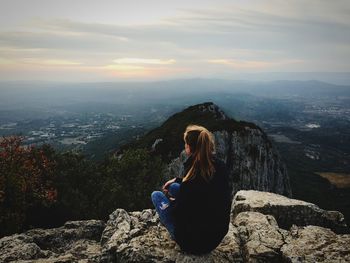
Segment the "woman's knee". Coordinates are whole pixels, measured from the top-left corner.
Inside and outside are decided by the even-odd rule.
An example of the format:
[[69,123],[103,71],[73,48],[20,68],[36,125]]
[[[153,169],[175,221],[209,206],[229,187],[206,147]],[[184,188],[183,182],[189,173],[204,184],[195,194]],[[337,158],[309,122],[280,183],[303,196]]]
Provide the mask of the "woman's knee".
[[164,194],[160,191],[153,191],[151,195],[151,199],[153,203],[154,205],[156,201],[162,198]]
[[178,183],[174,183],[170,184],[169,188],[169,192],[171,196],[176,197],[178,193],[180,186],[180,184]]

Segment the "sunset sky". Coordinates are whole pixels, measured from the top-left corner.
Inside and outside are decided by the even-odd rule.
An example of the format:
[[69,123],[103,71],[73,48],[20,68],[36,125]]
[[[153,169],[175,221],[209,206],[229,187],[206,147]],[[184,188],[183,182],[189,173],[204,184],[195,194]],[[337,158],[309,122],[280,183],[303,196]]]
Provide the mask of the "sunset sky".
[[308,0],[273,1],[227,0],[129,0],[125,1],[113,0],[88,1],[84,0],[0,0],[0,80],[104,81],[133,80],[150,80],[201,77],[220,78],[228,78],[245,73],[286,72],[350,72],[350,1]]

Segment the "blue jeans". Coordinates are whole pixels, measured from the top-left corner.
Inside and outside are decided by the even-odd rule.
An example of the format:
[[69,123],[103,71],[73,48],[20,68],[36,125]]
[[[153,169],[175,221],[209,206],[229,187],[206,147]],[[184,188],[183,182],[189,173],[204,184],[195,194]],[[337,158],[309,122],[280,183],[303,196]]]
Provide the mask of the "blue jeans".
[[[171,216],[172,209],[171,202],[169,199],[163,192],[159,191],[156,191],[152,192],[151,197],[153,203],[158,214],[161,222],[166,228],[170,234],[171,238],[175,241],[174,230],[174,224],[173,219]],[[177,195],[180,187],[180,184],[176,183],[173,183],[169,185],[168,192],[170,196],[176,198]]]

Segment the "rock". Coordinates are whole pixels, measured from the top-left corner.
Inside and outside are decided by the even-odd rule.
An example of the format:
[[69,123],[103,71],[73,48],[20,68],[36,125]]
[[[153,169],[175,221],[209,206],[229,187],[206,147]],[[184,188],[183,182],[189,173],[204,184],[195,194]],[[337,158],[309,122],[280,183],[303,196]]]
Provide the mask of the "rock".
[[257,212],[241,212],[235,218],[233,224],[238,230],[241,241],[241,245],[242,255],[244,262],[337,262],[350,262],[350,235],[338,235],[331,231],[330,229],[312,225],[300,227],[293,224],[289,231],[279,228],[277,222],[272,215],[267,215]]
[[190,255],[182,252],[178,246],[170,237],[167,231],[161,224],[155,210],[145,210],[141,212],[132,212],[128,213],[122,209],[117,209],[112,215],[107,223],[107,227],[103,233],[101,241],[103,253],[102,262],[199,262],[242,262],[240,251],[239,240],[237,236],[237,230],[231,225],[228,233],[219,246],[209,254],[201,256]]
[[285,243],[285,238],[288,234],[288,231],[279,228],[277,223],[274,217],[270,215],[265,215],[258,212],[241,212],[235,218],[233,224],[237,227],[242,246],[242,255],[245,262],[281,262],[282,260],[280,249]]
[[179,156],[171,161],[167,166],[167,168],[164,175],[164,181],[166,181],[175,177],[183,177],[184,175],[184,168],[183,164],[185,161],[187,157],[185,151],[182,151]]
[[162,138],[158,138],[158,140],[157,138],[151,147],[151,148],[154,152],[157,145],[158,144],[164,140]]
[[100,220],[88,220],[86,221],[72,221],[66,222],[64,226],[52,229],[33,229],[19,235],[14,235],[0,239],[0,262],[7,262],[23,260],[29,260],[25,262],[34,262],[39,259],[44,262],[44,258],[48,262],[71,262],[79,260],[92,260],[100,257],[101,252],[100,239],[102,231],[105,227],[105,223]]
[[212,132],[215,137],[217,154],[221,159],[225,161],[231,175],[231,182],[233,190],[233,195],[238,191],[244,189],[250,189],[278,193],[290,197],[292,196],[288,173],[285,165],[282,161],[275,146],[269,140],[266,135],[261,129],[253,128],[246,126],[244,132],[238,131],[230,131],[224,130]]
[[[216,150],[217,156],[225,162],[229,170],[231,180],[230,181],[232,188],[232,195],[242,189],[251,189],[278,193],[290,197],[292,196],[288,173],[284,163],[281,160],[277,151],[261,130],[246,127],[246,132],[242,134],[236,131],[231,133],[225,130],[212,132],[215,138]],[[170,161],[164,177],[164,180],[183,176],[183,163],[186,158],[185,151],[182,151],[178,157]]]
[[[337,234],[329,228],[314,225],[316,216],[330,211],[325,211],[312,204],[278,195],[273,193],[241,190],[235,195],[233,204],[229,231],[217,248],[210,253],[200,256],[196,256],[182,252],[177,244],[173,241],[165,228],[160,222],[155,210],[147,209],[140,211],[128,212],[122,209],[117,209],[110,215],[107,223],[98,220],[78,221],[70,221],[60,228],[50,229],[35,229],[0,239],[0,262],[128,262],[199,262],[223,263],[229,262],[350,262],[350,234]],[[328,219],[332,217],[336,211],[333,211]],[[338,224],[336,219],[332,224]],[[286,222],[292,225],[288,228]],[[298,225],[300,223],[309,225]],[[285,224],[282,229],[281,224]]]
[[[229,231],[219,246],[209,254],[198,257],[181,252],[177,244],[171,240],[169,235],[165,228],[160,224],[159,219],[154,210],[145,210],[141,212],[134,212],[128,213],[121,209],[116,210],[107,224],[106,233],[101,236],[110,236],[110,240],[104,243],[103,247],[104,257],[104,262],[295,262],[299,258],[307,260],[303,262],[314,262],[322,259],[321,254],[325,260],[336,260],[350,253],[350,248],[346,242],[350,235],[338,235],[329,229],[315,226],[308,226],[309,231],[315,231],[310,234],[310,239],[306,241],[306,235],[301,238],[295,236],[295,228],[299,231],[305,231],[306,227],[296,226],[293,214],[289,213],[280,216],[278,212],[284,213],[284,209],[278,210],[272,215],[268,205],[261,212],[248,210],[244,211],[236,203],[246,201],[242,207],[258,207],[271,199],[271,208],[279,199],[279,205],[287,208],[299,204],[307,207],[311,204],[298,200],[290,199],[273,193],[254,191],[239,191],[235,197]],[[287,222],[292,222],[291,229],[285,229],[281,228],[275,216]],[[310,218],[319,210],[300,209],[304,212],[299,215]],[[324,247],[324,238],[335,244]],[[318,232],[326,230],[328,234],[323,238]],[[309,242],[309,248],[303,252],[302,247]],[[336,246],[342,248],[337,251]],[[312,251],[316,246],[318,250]],[[330,252],[329,256],[324,255]]]
[[227,116],[216,104],[212,103],[203,103],[205,104],[200,104],[198,105],[198,109],[203,112],[209,112],[214,113],[216,119],[219,120],[227,120],[228,118]]
[[141,148],[146,147],[155,155],[160,155],[163,161],[167,163],[168,168],[164,175],[164,181],[174,177],[181,176],[183,172],[184,147],[183,134],[186,128],[190,124],[195,124],[202,125],[212,132],[215,138],[216,155],[225,162],[229,170],[232,189],[232,196],[238,191],[244,189],[251,189],[276,193],[291,197],[292,195],[287,169],[279,154],[277,149],[264,131],[254,123],[234,120],[228,116],[215,104],[211,102],[204,103],[191,106],[169,117],[161,126],[151,130],[137,141],[123,147],[122,151],[129,147],[134,148]]
[[285,245],[281,248],[282,256],[290,262],[350,262],[350,235],[337,235],[329,229],[317,226],[311,226],[299,227],[294,226],[291,230],[291,234],[287,236]]
[[234,198],[232,206],[232,216],[233,218],[243,211],[254,211],[274,216],[281,228],[288,229],[294,224],[299,226],[314,225],[320,226],[332,229],[335,233],[349,233],[349,229],[345,221],[343,214],[337,211],[327,211],[320,208],[317,205],[300,200],[288,198],[284,196],[272,193],[249,190],[242,190],[237,192]]
[[42,252],[39,246],[33,242],[33,238],[30,237],[24,234],[16,234],[11,236],[0,238],[0,262],[9,262],[21,259],[35,259],[40,257],[45,256],[45,252]]

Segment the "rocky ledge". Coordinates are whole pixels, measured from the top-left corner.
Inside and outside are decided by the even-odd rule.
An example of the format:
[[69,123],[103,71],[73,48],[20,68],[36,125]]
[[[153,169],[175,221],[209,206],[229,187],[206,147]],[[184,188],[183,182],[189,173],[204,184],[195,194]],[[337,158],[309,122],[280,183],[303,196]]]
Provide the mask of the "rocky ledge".
[[232,207],[231,220],[229,231],[218,247],[209,254],[201,256],[195,256],[181,252],[176,243],[172,240],[164,227],[160,224],[159,219],[154,210],[148,209],[137,212],[127,212],[122,209],[118,209],[111,214],[107,223],[98,220],[78,221],[72,221],[59,228],[51,229],[34,229],[21,234],[17,234],[0,239],[0,262],[350,262],[350,235],[342,214],[336,211],[325,211],[313,204],[272,193],[251,190],[247,191],[241,190],[235,195]]

